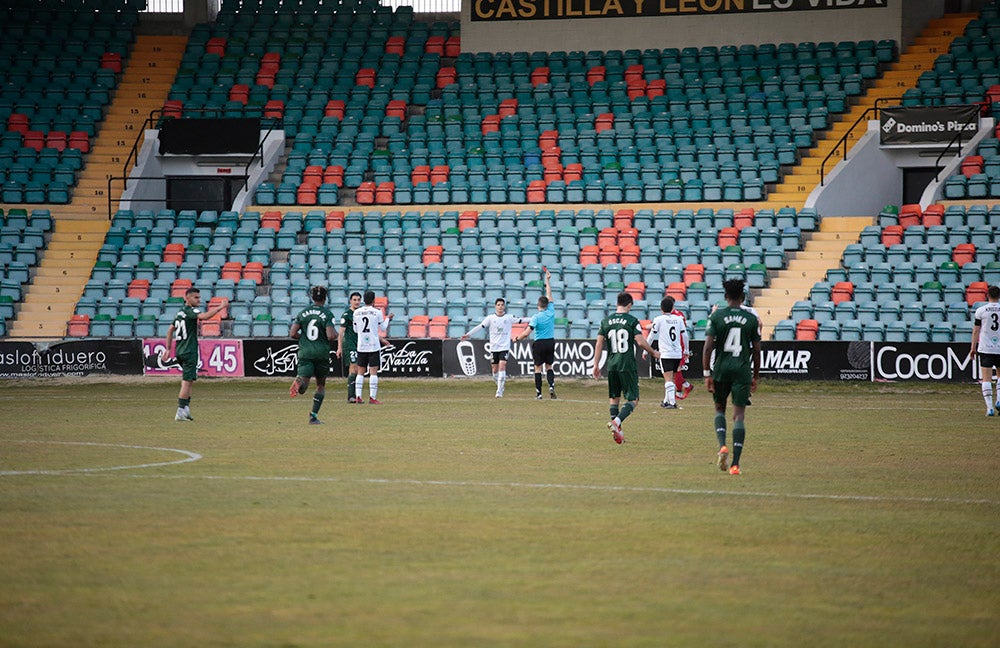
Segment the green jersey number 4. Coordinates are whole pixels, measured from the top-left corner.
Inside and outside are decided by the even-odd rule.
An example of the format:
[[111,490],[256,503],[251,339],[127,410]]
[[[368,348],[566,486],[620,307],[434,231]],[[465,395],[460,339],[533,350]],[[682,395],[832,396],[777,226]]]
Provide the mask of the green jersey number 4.
[[723,346],[723,350],[735,357],[739,357],[743,350],[741,342],[741,330],[738,328],[731,328],[729,331]]

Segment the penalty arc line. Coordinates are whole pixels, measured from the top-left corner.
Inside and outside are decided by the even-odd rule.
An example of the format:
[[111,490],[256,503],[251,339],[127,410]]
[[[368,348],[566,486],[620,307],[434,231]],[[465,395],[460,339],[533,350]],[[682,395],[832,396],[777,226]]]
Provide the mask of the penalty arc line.
[[149,450],[178,453],[187,456],[182,459],[172,461],[127,465],[93,468],[79,468],[55,470],[0,470],[0,476],[31,475],[59,475],[96,473],[167,466],[197,461],[203,458],[201,454],[181,449],[122,444],[86,442],[32,440],[15,440],[7,442],[13,443],[67,445],[116,448]]

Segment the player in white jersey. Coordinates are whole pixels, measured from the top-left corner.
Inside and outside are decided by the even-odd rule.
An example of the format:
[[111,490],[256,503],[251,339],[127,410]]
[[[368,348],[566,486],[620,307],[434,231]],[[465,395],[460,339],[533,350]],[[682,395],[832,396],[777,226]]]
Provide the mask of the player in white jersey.
[[679,312],[674,311],[675,299],[668,295],[661,302],[661,314],[654,319],[647,340],[651,345],[655,342],[660,355],[658,366],[664,378],[664,399],[660,406],[667,409],[677,409],[676,396],[676,386],[674,374],[683,364],[689,348],[689,343],[685,318]]
[[492,355],[491,367],[494,380],[497,386],[495,398],[503,398],[506,379],[506,367],[511,341],[511,333],[513,324],[529,323],[530,318],[516,317],[506,312],[506,304],[504,298],[497,298],[495,302],[495,314],[487,315],[482,322],[463,335],[460,339],[465,340],[479,331],[485,329],[489,330],[489,350]]
[[363,296],[364,305],[354,311],[353,328],[357,335],[357,363],[359,370],[355,385],[355,404],[363,404],[362,394],[365,372],[369,372],[369,404],[375,405],[382,404],[377,400],[378,380],[378,371],[380,364],[380,352],[392,314],[385,317],[380,309],[374,307],[375,293],[369,289]]
[[994,368],[1000,369],[1000,286],[990,286],[987,292],[988,302],[976,309],[973,318],[973,329],[969,356],[973,359],[978,355],[981,374],[980,378],[982,394],[987,408],[987,416],[994,416],[1000,408],[1000,384],[999,382],[995,399],[991,380]]

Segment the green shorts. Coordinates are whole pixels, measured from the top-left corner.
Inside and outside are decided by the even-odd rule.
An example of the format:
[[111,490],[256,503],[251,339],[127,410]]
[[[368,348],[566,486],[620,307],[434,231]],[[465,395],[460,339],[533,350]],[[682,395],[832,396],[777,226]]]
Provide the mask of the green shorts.
[[323,360],[311,359],[298,359],[297,377],[309,377],[324,378],[329,374],[330,364],[328,359]]
[[609,371],[607,377],[609,398],[613,399],[622,396],[628,401],[637,401],[639,397],[639,382],[637,372],[629,372]]
[[197,380],[198,354],[196,353],[190,354],[178,355],[177,360],[181,367],[182,371],[182,380],[192,382]]
[[345,375],[348,375],[351,365],[355,365],[357,362],[357,350],[345,350],[341,356],[343,369]]
[[732,394],[732,401],[735,406],[745,407],[751,405],[750,397],[751,395],[751,382],[718,382],[717,380],[714,384],[714,402],[718,404],[725,404],[728,397]]

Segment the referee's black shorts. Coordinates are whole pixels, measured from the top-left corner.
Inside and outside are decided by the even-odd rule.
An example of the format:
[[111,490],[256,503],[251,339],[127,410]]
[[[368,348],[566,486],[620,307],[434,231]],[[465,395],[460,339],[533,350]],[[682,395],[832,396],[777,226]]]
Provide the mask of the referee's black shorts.
[[555,358],[554,353],[555,343],[555,339],[543,339],[541,340],[535,340],[532,344],[532,353],[534,365],[539,366],[545,364],[551,365],[554,364]]

